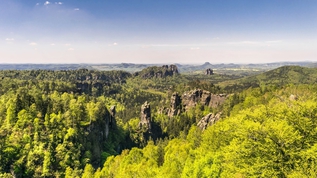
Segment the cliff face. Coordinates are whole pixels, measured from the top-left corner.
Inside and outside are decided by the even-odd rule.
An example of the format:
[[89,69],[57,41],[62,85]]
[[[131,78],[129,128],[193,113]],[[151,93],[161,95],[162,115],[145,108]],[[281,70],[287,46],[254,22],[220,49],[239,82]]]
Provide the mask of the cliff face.
[[161,113],[166,114],[170,117],[172,117],[178,115],[182,112],[184,112],[197,105],[198,104],[205,106],[209,106],[210,107],[215,108],[223,104],[228,95],[223,94],[213,94],[208,91],[199,89],[196,89],[186,92],[181,96],[177,93],[173,93],[171,97],[170,104],[170,108],[165,108],[160,111]]
[[188,109],[195,106],[199,103],[202,105],[204,105],[208,106],[210,102],[211,97],[211,93],[208,91],[203,90],[199,89],[195,89],[197,90],[188,91],[190,92],[185,92],[182,96],[183,105],[187,111]]
[[177,93],[173,93],[173,94],[170,101],[170,108],[167,113],[169,117],[172,117],[180,114],[182,110],[182,103],[181,96],[176,92]]
[[215,108],[223,104],[225,100],[227,97],[227,95],[225,94],[211,94],[211,99],[209,103],[209,106],[213,108]]
[[84,147],[89,147],[92,154],[92,158],[90,159],[95,160],[91,163],[95,166],[97,166],[102,162],[101,157],[102,152],[104,152],[106,148],[104,147],[104,143],[109,142],[108,138],[110,133],[116,132],[115,110],[115,106],[111,106],[110,110],[106,109],[99,110],[100,114],[102,115],[103,119],[92,121],[87,126],[87,134],[85,137],[85,141],[82,143],[86,146]]
[[151,131],[151,111],[149,103],[147,103],[147,100],[141,107],[141,114],[140,118],[139,127],[142,129],[144,129],[150,133]]

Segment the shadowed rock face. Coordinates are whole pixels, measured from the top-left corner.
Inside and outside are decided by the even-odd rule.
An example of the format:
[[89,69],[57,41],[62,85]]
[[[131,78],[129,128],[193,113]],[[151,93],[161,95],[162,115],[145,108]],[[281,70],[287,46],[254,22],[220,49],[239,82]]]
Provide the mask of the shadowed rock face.
[[209,68],[207,70],[206,68],[205,75],[213,75],[213,70]]
[[139,123],[139,127],[141,128],[145,128],[147,131],[151,132],[151,111],[150,106],[147,102],[147,100],[141,107],[141,119]]
[[116,122],[115,118],[116,112],[116,107],[114,104],[112,107],[111,105],[110,112],[110,118],[109,125],[111,128],[115,128],[116,126]]
[[170,65],[169,68],[170,72],[171,70],[172,75],[175,75],[179,73],[178,70],[177,66],[175,65]]
[[217,113],[216,115],[212,113],[209,113],[209,114],[205,116],[198,122],[197,126],[203,131],[209,126],[213,125],[216,122],[220,119],[221,113]]

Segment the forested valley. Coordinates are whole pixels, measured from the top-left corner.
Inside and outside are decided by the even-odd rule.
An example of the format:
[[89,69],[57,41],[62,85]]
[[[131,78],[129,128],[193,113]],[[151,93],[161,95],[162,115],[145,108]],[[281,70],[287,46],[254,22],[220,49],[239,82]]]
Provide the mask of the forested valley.
[[164,66],[160,67],[152,66],[137,72],[90,70],[86,69],[66,70],[0,70],[0,177],[65,177],[70,178],[81,177],[94,178],[111,177],[162,177],[166,178],[195,177],[317,177],[317,69],[295,66],[285,66],[260,74],[249,76],[238,76],[215,73],[208,75],[192,75],[179,73],[176,65]]

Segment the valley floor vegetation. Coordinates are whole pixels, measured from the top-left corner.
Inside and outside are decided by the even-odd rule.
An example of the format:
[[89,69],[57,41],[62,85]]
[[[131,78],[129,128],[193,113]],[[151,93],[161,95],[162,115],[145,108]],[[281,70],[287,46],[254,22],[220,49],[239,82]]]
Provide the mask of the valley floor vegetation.
[[317,177],[317,86],[316,81],[317,69],[294,66],[286,66],[253,76],[241,77],[217,74],[207,76],[202,74],[192,75],[179,74],[172,65],[161,67],[150,67],[133,74],[122,71],[101,71],[84,69],[68,70],[0,70],[0,177],[85,177],[89,178],[116,177],[162,177],[167,178],[194,177]]

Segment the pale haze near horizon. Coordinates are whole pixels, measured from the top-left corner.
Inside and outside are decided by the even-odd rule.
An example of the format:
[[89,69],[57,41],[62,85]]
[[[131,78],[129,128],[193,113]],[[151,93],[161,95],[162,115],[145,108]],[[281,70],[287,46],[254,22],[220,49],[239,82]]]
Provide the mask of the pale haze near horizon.
[[180,1],[174,0],[148,1],[135,0],[97,1],[87,1],[67,0],[63,1],[9,0],[0,0],[0,63],[119,63],[123,62],[134,63],[259,63],[290,61],[317,61],[317,1],[307,0],[300,1],[294,0],[260,0],[256,1],[248,0],[226,0],[222,1],[212,0],[193,1],[189,0]]

